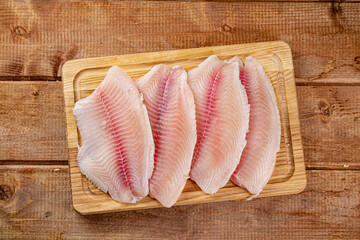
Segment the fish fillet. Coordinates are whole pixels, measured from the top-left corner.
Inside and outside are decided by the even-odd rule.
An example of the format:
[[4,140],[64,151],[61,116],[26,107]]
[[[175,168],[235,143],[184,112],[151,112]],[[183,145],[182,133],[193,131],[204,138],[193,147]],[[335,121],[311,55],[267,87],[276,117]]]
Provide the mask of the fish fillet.
[[256,195],[260,193],[271,177],[275,165],[276,155],[280,148],[281,128],[279,113],[275,93],[270,80],[264,71],[261,65],[256,59],[249,57],[246,60],[245,67],[243,67],[240,60],[236,57],[229,61],[239,63],[240,71],[240,79],[246,90],[250,107],[250,118],[249,131],[247,135],[247,144],[242,154],[240,162],[231,178],[232,181],[239,186],[245,188],[251,193]]
[[197,133],[197,141],[194,152],[192,166],[190,174],[191,179],[195,181],[205,193],[212,194],[216,192],[227,183],[239,162],[242,151],[246,144],[246,134],[248,130],[249,120],[249,107],[246,94],[244,88],[239,80],[239,67],[237,63],[230,63],[219,60],[216,56],[212,55],[203,62],[196,68],[189,72],[189,84],[194,94],[196,109]]
[[149,182],[149,193],[151,197],[156,198],[164,207],[170,207],[176,202],[184,188],[188,178],[191,165],[193,151],[196,141],[196,132],[195,109],[194,99],[191,91],[187,83],[187,72],[180,66],[171,67],[164,65],[157,65],[148,73],[136,81],[139,91],[144,95],[144,102],[147,108],[152,129],[155,147],[154,162],[154,169],[153,174]]
[[104,192],[108,192],[113,199],[120,202],[133,203],[148,195],[148,180],[151,176],[153,169],[153,164],[154,145],[150,125],[146,108],[143,102],[142,96],[139,92],[135,84],[130,77],[117,66],[113,66],[108,72],[105,78],[91,95],[78,101],[73,110],[83,142],[82,146],[79,150],[77,161],[81,172],[97,187]]

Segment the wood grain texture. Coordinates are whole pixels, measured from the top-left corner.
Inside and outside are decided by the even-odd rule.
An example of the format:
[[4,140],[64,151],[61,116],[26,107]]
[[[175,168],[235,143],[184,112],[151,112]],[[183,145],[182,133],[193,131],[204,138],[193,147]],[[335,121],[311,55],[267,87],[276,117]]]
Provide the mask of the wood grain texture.
[[60,73],[59,68],[66,60],[78,58],[104,56],[220,45],[277,40],[287,41],[293,50],[295,73],[297,78],[315,81],[333,79],[351,82],[359,82],[360,28],[358,17],[360,13],[360,3],[328,3],[314,2],[308,3],[282,2],[190,2],[168,1],[81,1],[17,1],[1,1],[0,6],[0,76],[56,76]]
[[[63,80],[67,129],[67,138],[73,202],[74,208],[82,214],[89,214],[151,208],[162,206],[156,201],[148,196],[135,204],[120,203],[113,200],[106,194],[97,189],[81,174],[76,161],[78,149],[82,142],[76,125],[76,121],[72,111],[75,102],[90,95],[103,80],[109,68],[114,65],[118,65],[135,80],[144,75],[157,64],[162,63],[172,66],[177,65],[182,65],[186,71],[196,67],[211,55],[217,55],[220,59],[228,60],[237,55],[242,59],[250,55],[260,62],[273,85],[277,99],[281,122],[282,131],[280,150],[277,154],[275,169],[269,182],[258,197],[263,197],[297,193],[303,190],[306,184],[305,170],[301,140],[299,119],[291,53],[289,46],[281,41],[270,42],[234,45],[158,52],[74,60],[69,61],[64,64],[62,74]],[[206,194],[193,182],[189,180],[175,205],[181,205],[249,198],[249,193],[229,182],[226,186],[213,195]]]
[[64,100],[61,88],[61,82],[46,82],[40,81],[26,82],[0,81],[0,161],[19,161],[23,162],[32,161],[39,162],[51,160],[56,162],[63,161],[67,161],[65,134],[64,109],[63,106]]
[[301,126],[306,163],[309,168],[328,168],[349,169],[360,168],[359,155],[360,157],[360,150],[358,146],[360,139],[360,86],[334,86],[322,85],[318,86],[298,86],[297,89],[300,104],[299,113],[301,117]]
[[74,211],[71,206],[70,188],[68,168],[64,166],[58,167],[40,167],[0,166],[0,183],[1,189],[7,189],[8,197],[1,195],[0,204],[0,231],[4,239],[115,239],[251,239],[356,239],[360,238],[360,197],[359,193],[360,171],[339,171],[313,170],[307,172],[308,184],[304,192],[297,195],[282,196],[257,199],[250,201],[232,201],[173,207],[169,209],[163,208],[87,216],[82,216]]

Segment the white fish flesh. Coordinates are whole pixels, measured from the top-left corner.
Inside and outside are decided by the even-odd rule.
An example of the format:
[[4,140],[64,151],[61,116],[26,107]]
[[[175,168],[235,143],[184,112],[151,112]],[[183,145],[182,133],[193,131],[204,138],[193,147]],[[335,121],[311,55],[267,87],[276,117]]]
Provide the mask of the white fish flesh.
[[194,99],[187,82],[187,73],[181,66],[170,67],[162,64],[155,67],[148,73],[136,81],[139,91],[144,95],[144,102],[147,108],[152,129],[155,147],[154,162],[154,169],[153,174],[149,182],[149,193],[151,197],[156,198],[164,207],[170,207],[176,202],[184,188],[188,178],[191,165],[193,151],[196,141],[196,132],[195,109]]
[[132,79],[123,71],[118,66],[113,66],[108,72],[105,78],[91,95],[76,102],[73,112],[76,118],[78,128],[82,137],[82,146],[79,150],[77,160],[80,170],[96,187],[105,192],[108,192],[113,199],[120,202],[133,203],[148,195],[148,179],[152,176],[153,164],[154,145],[150,125],[146,108],[141,95]]
[[190,174],[191,179],[195,181],[205,193],[211,194],[215,193],[228,182],[231,176],[239,162],[241,154],[246,144],[246,134],[248,130],[249,122],[249,107],[246,94],[244,88],[239,80],[239,67],[237,63],[224,62],[213,55],[209,57],[196,68],[189,72],[189,85],[193,92],[195,100],[196,110],[197,132],[197,141],[194,152],[192,166]]
[[270,80],[264,71],[260,63],[255,59],[251,57],[246,58],[245,67],[243,67],[241,61],[235,56],[230,62],[238,62],[240,70],[239,78],[246,90],[250,107],[250,118],[249,131],[246,138],[247,144],[242,154],[240,162],[231,179],[237,185],[246,189],[253,194],[259,194],[268,182],[272,174],[276,160],[276,155],[280,148],[281,130],[281,125],[275,92]]

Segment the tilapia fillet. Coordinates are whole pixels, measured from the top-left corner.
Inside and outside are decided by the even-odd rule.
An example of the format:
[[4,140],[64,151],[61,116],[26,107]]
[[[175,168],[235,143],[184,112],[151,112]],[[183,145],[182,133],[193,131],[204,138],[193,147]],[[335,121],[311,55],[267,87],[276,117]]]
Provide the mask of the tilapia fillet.
[[239,63],[240,71],[240,79],[246,90],[250,106],[250,118],[249,131],[247,135],[247,144],[242,154],[240,162],[237,168],[231,178],[232,182],[246,189],[253,194],[258,194],[262,190],[269,180],[272,174],[276,160],[276,155],[280,148],[281,130],[281,126],[275,93],[270,80],[264,71],[260,63],[250,56],[246,60],[245,67],[243,67],[241,62],[236,56],[229,61]]
[[151,176],[153,169],[153,161],[154,145],[150,125],[146,108],[143,102],[142,96],[139,92],[135,84],[130,77],[117,66],[113,66],[108,72],[105,78],[90,96],[80,100],[76,103],[73,112],[77,121],[77,125],[83,140],[83,144],[78,153],[77,160],[80,171],[97,187],[104,192],[108,192],[113,199],[120,202],[134,203],[139,200],[148,195],[148,180]]
[[171,67],[164,65],[157,65],[148,73],[136,81],[139,91],[144,95],[144,102],[147,108],[152,129],[155,147],[154,162],[154,169],[153,174],[149,182],[150,196],[157,199],[163,206],[170,207],[176,202],[184,188],[187,181],[191,165],[193,151],[196,141],[196,132],[195,109],[194,99],[191,91],[187,83],[187,72],[180,66]]
[[222,61],[213,55],[208,58],[197,67],[189,72],[189,84],[194,94],[196,109],[197,133],[197,141],[194,152],[192,166],[190,174],[191,179],[195,181],[205,193],[212,194],[216,192],[227,183],[239,162],[242,151],[246,144],[245,139],[249,124],[249,107],[246,94],[244,88],[239,80],[239,67],[237,63],[230,63]]

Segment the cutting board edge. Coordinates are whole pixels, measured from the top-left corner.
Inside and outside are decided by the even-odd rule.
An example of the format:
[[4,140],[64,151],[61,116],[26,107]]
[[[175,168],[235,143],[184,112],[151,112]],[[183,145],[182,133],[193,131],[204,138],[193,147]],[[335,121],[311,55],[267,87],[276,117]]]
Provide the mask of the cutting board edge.
[[[135,206],[124,208],[119,207],[117,208],[98,208],[91,198],[89,198],[89,202],[80,202],[76,196],[72,196],[72,202],[74,210],[75,210],[82,215],[88,215],[105,213],[118,212],[151,209],[164,207],[159,204],[148,206],[145,208]],[[258,198],[271,197],[288,195],[292,195],[300,193],[306,188],[307,183],[306,174],[294,174],[289,180],[283,183],[268,184],[267,187],[271,187],[271,185],[276,185],[280,190],[270,192],[271,196],[261,194],[255,198],[258,199]],[[240,197],[236,197],[236,195],[227,198],[226,200],[222,199],[211,199],[199,200],[195,203],[186,203],[188,202],[180,203],[176,203],[172,206],[181,206],[193,204],[199,204],[220,202],[227,201],[247,201],[247,198],[250,197],[250,194],[243,193],[239,193]],[[291,185],[288,183],[300,183],[298,184]],[[266,187],[263,193],[267,193]],[[89,211],[89,205],[92,205],[91,209]]]
[[[102,66],[106,66],[108,61],[115,61],[120,60],[118,59],[122,57],[135,58],[144,55],[144,54],[149,55],[155,54],[158,55],[168,55],[169,53],[174,54],[181,52],[188,51],[198,51],[203,53],[214,52],[224,48],[228,48],[240,46],[242,48],[256,44],[260,47],[263,45],[277,45],[279,49],[290,54],[288,58],[290,60],[290,64],[285,68],[288,69],[293,70],[293,64],[292,57],[291,48],[287,42],[279,40],[274,41],[251,43],[247,43],[218,46],[183,49],[170,50],[154,52],[147,52],[130,54],[106,56],[98,57],[84,58],[68,60],[62,65],[61,74],[62,78],[66,73],[72,73],[74,77],[76,74],[84,69],[77,70],[79,65],[87,64],[89,68]],[[105,64],[98,64],[98,62],[105,62]]]

